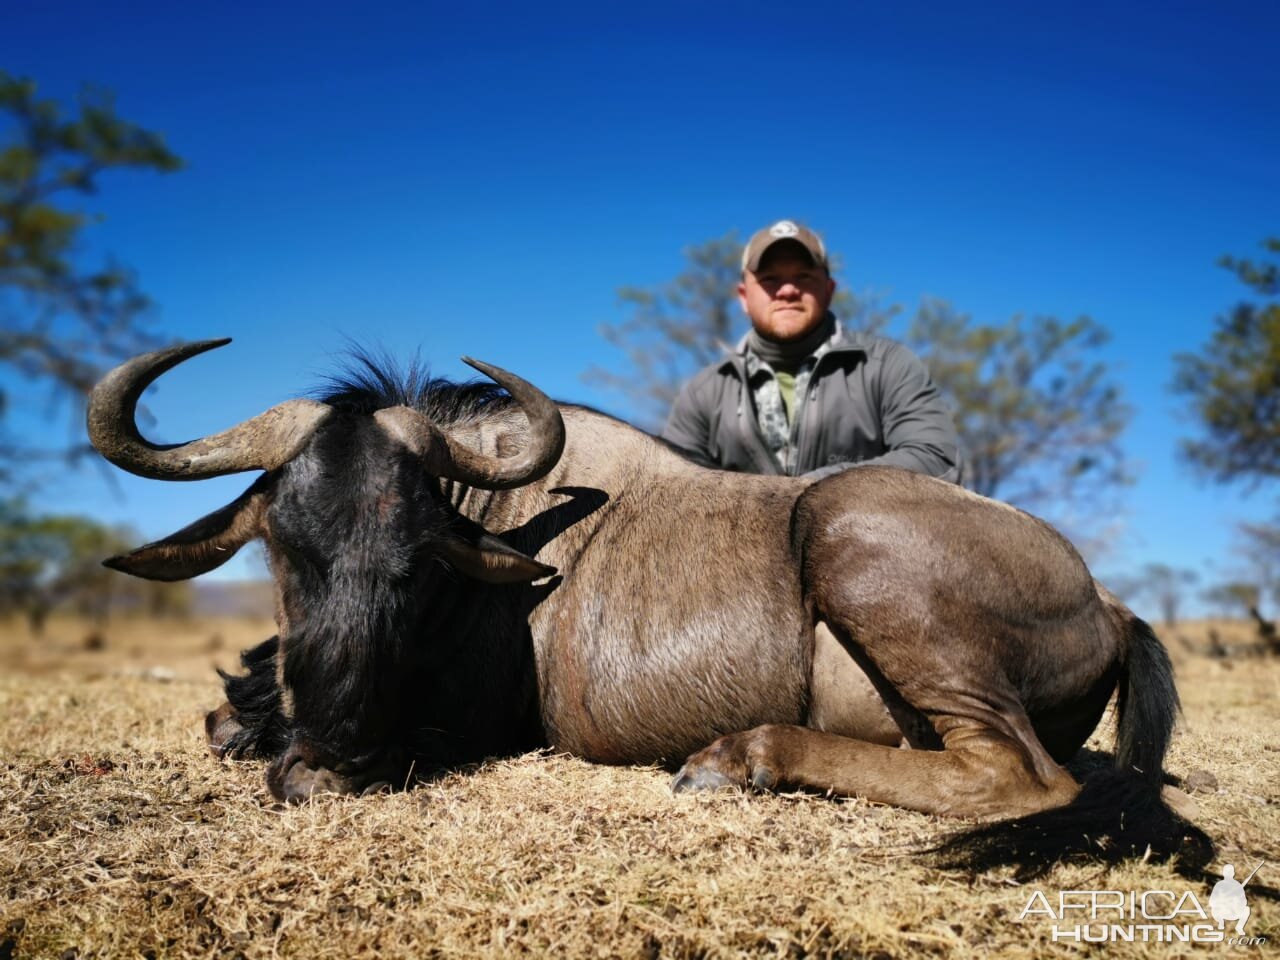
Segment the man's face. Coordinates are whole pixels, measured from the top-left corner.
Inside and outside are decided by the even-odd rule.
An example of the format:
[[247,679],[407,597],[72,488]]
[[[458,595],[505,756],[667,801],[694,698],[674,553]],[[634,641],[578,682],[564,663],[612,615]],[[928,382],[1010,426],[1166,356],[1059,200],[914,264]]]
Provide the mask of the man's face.
[[792,243],[782,242],[769,247],[754,274],[746,271],[737,289],[742,308],[760,335],[776,341],[787,341],[802,337],[814,329],[826,315],[836,286],[823,267],[814,264],[802,248]]

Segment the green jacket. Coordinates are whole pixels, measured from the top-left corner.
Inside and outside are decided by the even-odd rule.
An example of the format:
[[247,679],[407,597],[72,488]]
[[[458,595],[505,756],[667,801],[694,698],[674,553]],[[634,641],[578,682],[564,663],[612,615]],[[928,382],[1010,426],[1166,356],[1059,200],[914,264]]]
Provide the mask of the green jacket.
[[[814,367],[804,398],[796,397],[799,426],[792,434],[796,449],[792,473],[825,476],[861,463],[895,466],[957,482],[961,481],[962,461],[959,440],[951,417],[922,361],[903,345],[878,336],[841,330]],[[702,370],[682,388],[661,436],[698,462],[721,469],[777,475],[784,472],[761,435],[747,375],[745,338],[725,359]]]

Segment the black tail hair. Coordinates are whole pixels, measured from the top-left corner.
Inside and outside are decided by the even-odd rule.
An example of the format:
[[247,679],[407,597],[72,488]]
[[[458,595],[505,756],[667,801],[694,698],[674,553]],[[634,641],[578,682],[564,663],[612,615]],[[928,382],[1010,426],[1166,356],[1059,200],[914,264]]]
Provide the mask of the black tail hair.
[[237,711],[237,719],[244,727],[226,741],[224,756],[235,759],[259,758],[264,759],[274,758],[287,747],[290,737],[289,725],[282,713],[275,661],[279,646],[279,636],[274,636],[251,649],[240,654],[240,663],[249,673],[235,676],[218,669],[223,680],[227,699]]
[[1115,767],[1094,772],[1084,779],[1081,791],[1072,804],[960,832],[931,851],[941,867],[977,870],[1014,865],[1021,881],[1042,875],[1058,862],[1081,860],[1115,863],[1140,856],[1162,862],[1175,858],[1177,873],[1199,877],[1215,854],[1213,841],[1202,831],[1173,812],[1161,799],[1164,760],[1180,705],[1167,652],[1148,624],[1121,607],[1126,641],[1117,704],[1118,723]]
[[1118,727],[1116,749],[1116,764],[1119,769],[1135,771],[1142,779],[1158,788],[1162,778],[1163,764],[1180,706],[1171,663],[1166,649],[1146,622],[1129,613],[1128,642],[1117,702]]

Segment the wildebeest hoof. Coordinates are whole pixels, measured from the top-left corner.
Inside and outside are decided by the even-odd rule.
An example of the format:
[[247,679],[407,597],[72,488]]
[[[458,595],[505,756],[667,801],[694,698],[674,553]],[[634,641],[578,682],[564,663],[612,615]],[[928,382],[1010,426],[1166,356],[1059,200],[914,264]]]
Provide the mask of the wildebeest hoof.
[[739,789],[744,785],[741,781],[728,776],[717,770],[708,767],[686,764],[676,775],[671,784],[672,793],[693,792],[704,792],[731,789]]
[[238,720],[238,712],[229,702],[225,702],[205,716],[205,728],[211,754],[219,760],[227,756],[230,741],[245,728]]
[[787,728],[765,725],[754,729],[724,736],[690,757],[673,782],[673,792],[700,790],[717,790],[729,787],[775,790],[780,782],[776,742]]

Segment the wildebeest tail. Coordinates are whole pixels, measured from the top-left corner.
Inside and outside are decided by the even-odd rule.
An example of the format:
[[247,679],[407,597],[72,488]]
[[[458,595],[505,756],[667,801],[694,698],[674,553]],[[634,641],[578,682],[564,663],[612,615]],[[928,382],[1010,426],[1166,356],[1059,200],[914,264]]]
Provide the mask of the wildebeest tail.
[[1077,860],[1114,863],[1143,856],[1158,861],[1175,860],[1177,872],[1199,877],[1215,854],[1211,838],[1169,808],[1162,798],[1163,763],[1179,708],[1171,662],[1161,642],[1147,624],[1103,590],[1099,590],[1112,618],[1123,633],[1117,709],[1116,764],[1095,768],[1083,777],[1081,793],[1068,805],[963,831],[932,850],[941,866],[974,870],[1014,865],[1023,880],[1044,873],[1057,862]]
[[1162,777],[1164,760],[1180,706],[1173,675],[1173,669],[1167,652],[1148,624],[1121,606],[1113,611],[1125,619],[1126,645],[1123,663],[1124,670],[1118,693],[1116,763],[1118,768],[1134,772],[1158,788]]

